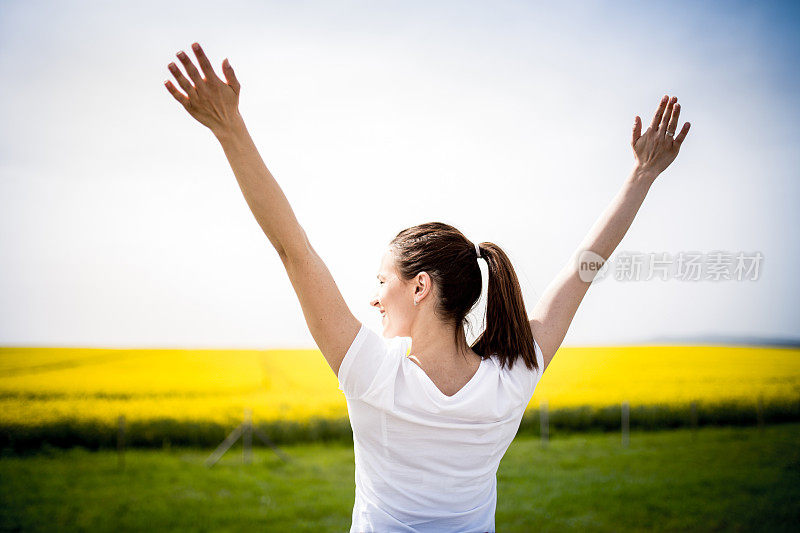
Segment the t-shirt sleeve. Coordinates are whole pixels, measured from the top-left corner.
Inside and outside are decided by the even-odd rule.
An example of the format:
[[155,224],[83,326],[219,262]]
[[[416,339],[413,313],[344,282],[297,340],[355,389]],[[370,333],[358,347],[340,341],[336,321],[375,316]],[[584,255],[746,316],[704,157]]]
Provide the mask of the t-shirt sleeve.
[[343,392],[347,399],[356,400],[361,398],[372,390],[380,381],[381,377],[387,375],[399,360],[406,345],[401,337],[386,339],[362,323],[361,327],[343,359],[338,372],[339,389]]
[[537,362],[538,370],[535,371],[534,384],[534,389],[543,374],[544,368],[544,364],[543,353],[538,343],[534,338],[535,355]]
[[535,357],[537,362],[538,370],[533,370],[527,369],[524,364],[520,361],[521,366],[523,367],[528,379],[528,383],[526,392],[526,400],[530,401],[534,393],[536,387],[543,374],[544,368],[543,352],[534,338]]

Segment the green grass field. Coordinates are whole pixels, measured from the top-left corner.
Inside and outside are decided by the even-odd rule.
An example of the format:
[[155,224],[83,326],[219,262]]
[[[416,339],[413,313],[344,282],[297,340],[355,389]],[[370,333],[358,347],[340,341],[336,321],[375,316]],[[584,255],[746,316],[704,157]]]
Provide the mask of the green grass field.
[[[512,444],[498,469],[497,531],[795,531],[800,519],[800,423],[753,427],[730,427],[631,432],[629,447],[622,447],[619,433],[581,434],[555,438],[544,448],[538,438],[520,435]],[[346,531],[350,524],[354,486],[353,450],[349,445],[316,443],[281,447],[293,460],[285,464],[268,448],[255,448],[252,464],[241,464],[241,447],[234,447],[210,470],[203,465],[212,449],[173,448],[167,451],[127,450],[122,470],[115,451],[90,452],[79,448],[24,457],[3,457],[0,463],[0,529],[7,531],[246,531]]]

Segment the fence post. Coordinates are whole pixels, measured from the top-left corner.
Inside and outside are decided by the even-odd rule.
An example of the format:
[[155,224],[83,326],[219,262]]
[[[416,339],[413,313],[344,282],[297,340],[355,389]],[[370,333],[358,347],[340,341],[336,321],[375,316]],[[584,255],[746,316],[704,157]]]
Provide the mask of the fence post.
[[252,425],[252,409],[246,408],[244,412],[245,419],[243,423],[238,425],[212,453],[205,461],[207,468],[213,466],[232,445],[242,436],[243,446],[243,463],[247,463],[251,462],[252,435],[254,435],[270,446],[283,461],[289,462],[289,457],[278,449],[266,435]]
[[547,447],[549,435],[549,425],[548,416],[547,401],[543,400],[540,405],[540,427],[541,441],[542,447]]
[[622,443],[622,447],[627,447],[629,443],[629,405],[628,401],[623,401],[622,405],[621,416]]
[[758,398],[757,409],[757,422],[758,428],[760,433],[763,432],[764,426],[764,416],[763,397],[763,393],[761,393]]
[[252,460],[252,410],[245,407],[244,414],[244,420],[242,437],[243,443],[243,464],[249,464]]
[[122,469],[125,466],[124,461],[125,435],[125,418],[124,414],[119,416],[118,421],[117,447],[118,455],[118,468]]

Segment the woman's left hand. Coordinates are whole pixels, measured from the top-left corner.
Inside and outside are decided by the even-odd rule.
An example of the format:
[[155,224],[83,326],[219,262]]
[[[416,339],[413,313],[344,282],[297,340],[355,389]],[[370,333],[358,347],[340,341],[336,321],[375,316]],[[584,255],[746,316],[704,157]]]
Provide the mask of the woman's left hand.
[[639,116],[635,117],[631,144],[637,161],[637,168],[653,179],[666,169],[676,158],[682,143],[689,131],[690,123],[686,122],[676,137],[675,133],[677,129],[680,112],[680,106],[677,102],[677,97],[664,96],[661,100],[649,127],[643,135],[641,131],[641,120]]
[[218,78],[204,52],[197,42],[192,46],[205,79],[200,73],[186,53],[181,51],[176,54],[184,66],[191,80],[187,80],[175,63],[170,63],[168,67],[185,93],[185,95],[176,89],[170,80],[165,82],[166,88],[181,105],[186,109],[189,114],[216,134],[233,124],[239,116],[238,105],[240,89],[240,85],[227,58],[222,62],[222,67],[227,83]]

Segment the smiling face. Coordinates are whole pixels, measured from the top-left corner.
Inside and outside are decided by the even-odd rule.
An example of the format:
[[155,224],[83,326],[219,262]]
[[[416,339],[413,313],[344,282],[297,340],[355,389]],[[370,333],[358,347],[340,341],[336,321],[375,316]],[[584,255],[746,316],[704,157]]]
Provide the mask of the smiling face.
[[414,304],[414,286],[410,283],[404,283],[399,277],[394,265],[394,256],[392,250],[388,249],[382,258],[376,280],[378,287],[370,304],[382,313],[383,336],[387,338],[398,336],[411,336],[410,331],[418,308]]

